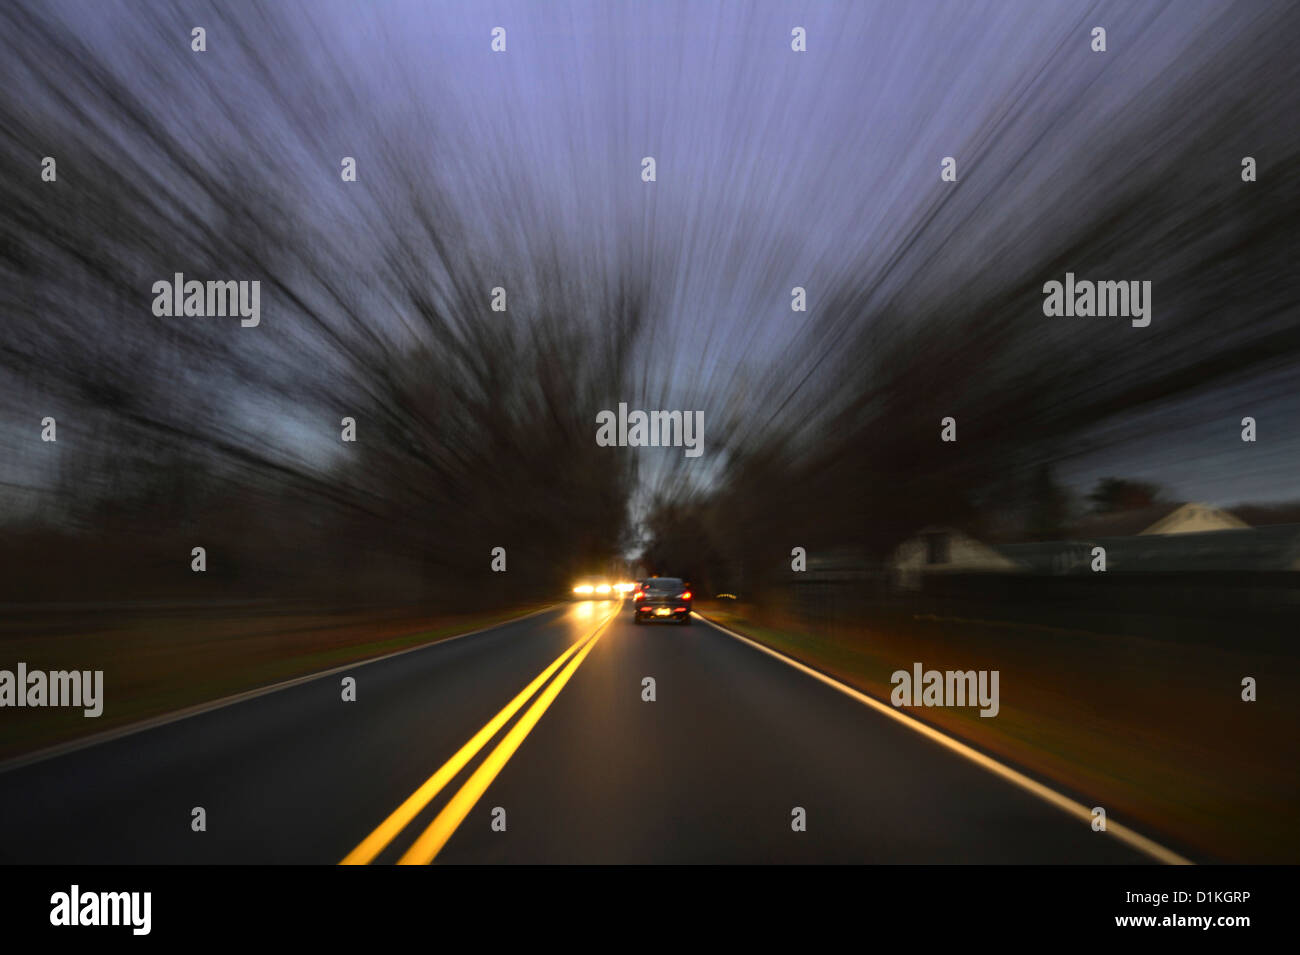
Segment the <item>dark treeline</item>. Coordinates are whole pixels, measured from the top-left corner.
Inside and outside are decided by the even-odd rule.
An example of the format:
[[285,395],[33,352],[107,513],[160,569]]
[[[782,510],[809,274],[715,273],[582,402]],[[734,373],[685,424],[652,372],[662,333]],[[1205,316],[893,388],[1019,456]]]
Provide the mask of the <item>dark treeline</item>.
[[[1103,56],[1077,55],[1078,23],[1064,21],[1039,63],[990,98],[984,123],[947,149],[960,158],[958,180],[884,191],[830,197],[825,205],[858,204],[883,224],[867,247],[843,246],[810,279],[812,304],[793,347],[778,354],[744,334],[743,313],[789,293],[776,284],[816,220],[791,212],[779,182],[820,183],[798,156],[750,149],[776,104],[747,101],[721,156],[760,157],[746,176],[718,161],[714,178],[610,201],[608,183],[580,181],[578,159],[622,170],[650,148],[626,102],[590,100],[607,153],[566,138],[566,163],[528,179],[528,138],[507,142],[474,112],[473,90],[414,88],[378,98],[303,5],[173,3],[96,19],[96,8],[19,2],[0,10],[0,447],[4,455],[0,599],[288,597],[485,602],[552,592],[621,551],[626,502],[636,499],[651,568],[694,577],[702,588],[758,591],[788,572],[791,546],[879,558],[922,525],[948,523],[1024,539],[1050,539],[1069,518],[1060,476],[1075,460],[1152,440],[1213,412],[1228,426],[1266,401],[1293,412],[1300,384],[1294,232],[1300,205],[1296,7],[1280,2],[1205,14],[1157,76],[1142,67],[1171,5],[1103,8],[1125,37]],[[688,406],[664,381],[665,364],[701,398],[709,433],[706,458],[663,457],[646,485],[636,485],[637,452],[596,447],[593,414],[625,400],[646,408]],[[1153,321],[1045,318],[1041,287],[1071,271],[1083,279],[1150,280]],[[262,321],[152,314],[153,284],[179,273],[190,279],[260,281]],[[677,129],[676,162],[716,147],[710,128],[647,112],[664,131]],[[1248,466],[1231,449],[1196,464],[1222,472]],[[206,25],[210,49],[196,55],[187,40],[194,23]],[[743,315],[730,326],[699,305],[721,302]],[[191,547],[208,549],[208,573],[190,572]],[[358,157],[358,181],[340,180],[341,157]],[[506,548],[508,573],[491,573],[490,551]],[[1297,496],[1292,466],[1272,499]],[[955,418],[957,442],[939,441],[943,418]],[[1257,160],[1257,181],[1242,182],[1242,157]],[[57,420],[57,442],[40,441],[44,418]],[[45,156],[57,159],[57,182],[41,181]],[[507,289],[508,311],[491,310],[495,287]],[[356,442],[340,440],[344,416],[356,420]],[[577,207],[599,210],[576,226],[567,214]],[[743,354],[729,376],[716,358]],[[367,73],[386,65],[367,47]],[[736,28],[767,30],[759,14]],[[665,316],[677,300],[699,310]],[[714,343],[695,354],[682,341]]]
[[[1295,225],[1300,219],[1300,66],[1292,53],[1300,38],[1300,17],[1286,4],[1256,4],[1248,18],[1226,9],[1205,21],[1171,69],[1128,94],[1121,110],[1094,98],[1103,78],[1134,72],[1140,50],[1114,50],[1086,73],[1060,48],[1043,51],[1044,71],[1025,78],[1011,103],[993,111],[976,142],[963,144],[961,188],[936,182],[898,242],[865,252],[856,267],[841,275],[811,319],[801,348],[752,382],[752,411],[731,421],[725,470],[708,483],[665,479],[645,522],[649,566],[680,568],[710,592],[742,590],[755,601],[791,576],[790,549],[854,555],[863,565],[884,560],[901,540],[934,523],[1017,540],[1049,539],[1067,525],[1069,496],[1057,476],[1072,460],[1137,445],[1176,448],[1177,429],[1198,418],[1221,417],[1225,438],[1188,464],[1222,471],[1260,467],[1254,447],[1238,441],[1239,419],[1264,401],[1280,399],[1287,414],[1269,417],[1275,439],[1291,438],[1300,404],[1300,283],[1295,266]],[[1081,279],[1151,280],[1154,320],[1141,329],[1122,318],[1047,318],[1043,311],[1043,284],[1071,271]],[[1292,458],[1280,474],[1273,501],[1295,498],[1300,463]],[[1242,158],[1256,157],[1258,181],[1242,181]],[[942,442],[940,422],[954,417],[957,441]]]
[[[345,74],[279,4],[140,10],[93,45],[41,3],[15,3],[0,9],[0,394],[3,398],[5,531],[0,540],[0,601],[305,598],[328,602],[427,601],[453,609],[551,595],[574,574],[617,553],[632,473],[596,453],[589,411],[617,401],[627,346],[642,320],[645,292],[625,262],[582,263],[590,283],[565,281],[574,259],[518,185],[481,171],[498,216],[467,213],[464,192],[432,159],[443,134],[435,111],[392,119],[359,101]],[[154,316],[152,285],[179,272],[188,279],[261,281],[261,324],[245,329],[235,317]],[[200,21],[213,39],[202,61],[189,48],[189,27]],[[357,183],[340,181],[341,158],[363,152]],[[190,571],[194,546],[207,548],[207,573]],[[489,569],[494,547],[506,548],[507,574]],[[489,307],[496,286],[508,288],[508,312]],[[57,181],[40,179],[45,156],[57,160]],[[40,440],[45,417],[56,419],[57,441]],[[341,441],[344,416],[355,420],[356,442]],[[330,124],[334,116],[351,117],[348,136]]]

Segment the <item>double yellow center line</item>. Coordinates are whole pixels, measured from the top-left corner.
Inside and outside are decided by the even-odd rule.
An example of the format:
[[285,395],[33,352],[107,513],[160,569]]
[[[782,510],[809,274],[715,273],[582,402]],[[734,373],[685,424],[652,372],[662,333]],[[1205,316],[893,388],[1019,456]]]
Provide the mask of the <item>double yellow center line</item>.
[[[371,863],[545,684],[545,689],[424,831],[398,860],[398,864],[427,864],[432,861],[543,715],[618,613],[618,608],[590,633],[572,645],[536,677],[341,861],[341,865],[362,865]],[[546,683],[558,670],[562,670],[552,682]]]

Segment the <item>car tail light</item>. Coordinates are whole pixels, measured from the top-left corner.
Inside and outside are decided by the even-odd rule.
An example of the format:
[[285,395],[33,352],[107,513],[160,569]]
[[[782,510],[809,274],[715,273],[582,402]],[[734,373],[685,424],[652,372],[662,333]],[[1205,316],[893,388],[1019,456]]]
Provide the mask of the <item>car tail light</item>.
[[691,599],[692,595],[690,591],[686,591],[677,595],[677,599],[683,600],[687,600]]
[[687,608],[683,607],[677,607],[676,609],[675,607],[675,612],[685,612]]
[[644,598],[644,591],[638,590],[634,593],[633,598],[635,600],[640,600]]

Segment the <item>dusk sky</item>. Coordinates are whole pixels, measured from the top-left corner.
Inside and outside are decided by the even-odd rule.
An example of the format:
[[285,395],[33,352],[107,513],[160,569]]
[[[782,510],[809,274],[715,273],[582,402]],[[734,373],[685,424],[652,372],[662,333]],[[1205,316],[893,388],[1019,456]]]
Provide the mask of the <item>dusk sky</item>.
[[[347,232],[397,157],[381,154],[377,129],[403,130],[427,177],[445,186],[469,221],[483,223],[478,248],[527,263],[512,275],[511,308],[524,321],[534,282],[605,283],[631,260],[646,274],[652,305],[649,323],[637,347],[632,407],[706,409],[715,448],[728,412],[754,422],[785,408],[792,393],[817,403],[817,361],[834,354],[845,328],[813,326],[829,288],[862,277],[870,288],[856,321],[956,294],[976,297],[991,279],[1031,272],[1074,206],[1104,195],[1132,171],[1091,165],[1090,145],[1121,127],[1150,120],[1144,89],[1200,67],[1217,41],[1229,42],[1243,14],[1217,3],[1094,4],[1027,2],[748,4],[312,3],[286,16],[317,72],[276,78],[301,109],[295,129],[270,112],[259,122],[259,82],[224,53],[220,34],[208,38],[225,92],[243,90],[284,200],[347,243]],[[1129,439],[1098,457],[1063,448],[1062,478],[1082,490],[1110,472],[1159,481],[1180,497],[1222,504],[1290,497],[1300,437],[1280,438],[1274,421],[1296,385],[1293,369],[1268,380],[1252,378],[1176,409],[1140,408],[1101,428],[1121,428]],[[183,106],[205,102],[204,77],[181,97],[174,83],[158,85],[139,53],[159,26],[122,15],[130,4],[95,3],[58,5],[86,45],[118,64],[177,139],[218,144],[233,137],[220,111]],[[316,459],[332,446],[331,434],[312,428],[315,409],[260,408],[257,395],[234,393],[235,406],[284,453]],[[677,451],[642,450],[646,487],[683,478],[707,482],[718,458],[684,461]],[[1042,336],[1127,336],[1140,348],[1143,333],[1118,324],[1058,325],[1033,312],[1024,316],[1028,355]],[[1156,283],[1154,336],[1176,335],[1184,294],[1143,264]],[[544,234],[576,264],[573,273],[554,277],[528,250]],[[1253,414],[1269,440],[1252,447],[1245,467],[1237,434],[1242,415]],[[961,192],[942,202],[937,172],[942,156],[957,156]],[[340,154],[359,158],[358,189],[346,193],[331,188]],[[1109,31],[1111,51],[1104,59],[1077,54],[1094,22]],[[384,250],[360,244],[341,268],[365,276]],[[20,455],[0,477],[21,486],[35,477]],[[806,27],[808,53],[791,56],[791,28]],[[791,313],[790,289],[807,288],[809,312]],[[507,28],[508,54],[490,52],[490,30]],[[641,157],[656,157],[657,183],[640,182]],[[6,445],[30,424],[5,413]],[[395,321],[376,292],[375,324]],[[172,17],[179,32],[193,25],[182,3]],[[296,349],[285,339],[258,347]]]

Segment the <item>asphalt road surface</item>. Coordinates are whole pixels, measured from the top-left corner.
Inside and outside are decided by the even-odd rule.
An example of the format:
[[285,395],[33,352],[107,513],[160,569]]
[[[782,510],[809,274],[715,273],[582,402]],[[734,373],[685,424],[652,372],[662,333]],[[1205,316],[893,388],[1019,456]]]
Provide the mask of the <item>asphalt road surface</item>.
[[[577,862],[1146,863],[1152,857],[797,669],[697,620],[690,626],[634,626],[629,605],[597,600],[571,605],[0,773],[0,863],[273,863],[404,862],[489,863]],[[342,701],[341,679],[356,678],[356,702]],[[193,807],[206,812],[206,832],[192,831]],[[806,831],[793,829],[796,806],[805,810]],[[655,681],[655,701],[642,699],[647,676]]]

